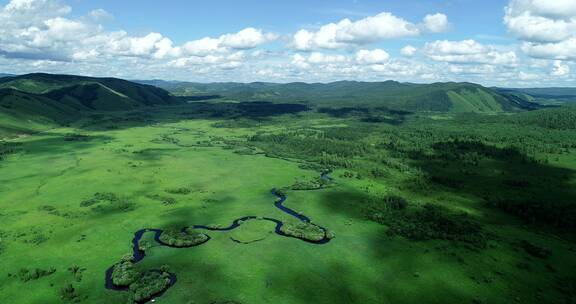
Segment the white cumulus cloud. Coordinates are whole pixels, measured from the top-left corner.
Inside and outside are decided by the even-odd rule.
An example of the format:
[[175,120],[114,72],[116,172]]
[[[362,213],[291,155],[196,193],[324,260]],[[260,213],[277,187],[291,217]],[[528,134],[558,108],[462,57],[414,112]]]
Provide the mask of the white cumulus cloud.
[[[81,16],[71,11],[77,0],[5,0],[0,7],[0,64],[5,72],[20,74],[30,72],[66,73],[131,78],[161,78],[200,81],[329,81],[347,79],[377,81],[392,79],[403,81],[469,81],[492,85],[534,84],[573,85],[575,75],[571,71],[576,60],[576,0],[509,0],[505,10],[504,25],[520,41],[516,44],[492,45],[473,40],[450,41],[440,37],[428,42],[415,37],[446,32],[452,27],[446,15],[439,13],[428,14],[420,20],[411,20],[386,12],[370,16],[344,19],[280,36],[255,27],[239,28],[219,35],[192,37],[180,43],[157,31],[136,34],[121,30],[109,30],[106,23],[115,17],[100,8]],[[392,49],[397,43],[384,47],[384,40],[404,38],[404,48]],[[269,45],[281,37],[287,42],[285,48]],[[394,58],[388,52],[399,52],[400,57]],[[518,56],[516,52],[527,54],[529,58]]]
[[517,63],[517,54],[513,51],[500,51],[494,46],[482,44],[474,40],[450,41],[444,40],[426,43],[424,50],[427,56],[433,60],[444,62],[466,64],[482,64],[505,65],[513,65]]
[[437,13],[438,14],[428,15],[424,17],[422,26],[421,26],[423,30],[432,33],[440,33],[448,31],[448,30],[450,26],[448,19],[448,18],[445,14]]
[[219,40],[222,46],[231,48],[236,49],[249,49],[254,48],[265,43],[270,42],[277,39],[277,35],[270,33],[264,33],[262,30],[249,27],[234,34],[227,34],[220,37]]
[[400,51],[403,56],[410,57],[414,56],[417,51],[417,48],[416,48],[411,45],[408,45],[404,47]]
[[137,57],[153,59],[176,58],[183,56],[206,56],[210,54],[231,52],[242,49],[252,49],[277,39],[276,35],[251,27],[242,30],[236,33],[224,34],[217,38],[205,38],[187,42],[180,46],[175,46],[171,40],[159,33],[154,32],[141,36],[133,36],[124,31],[106,31],[100,22],[111,19],[111,15],[102,9],[94,10],[87,15],[79,18],[70,18],[71,7],[59,0],[12,0],[5,6],[0,8],[0,56],[25,59],[66,61],[71,60],[94,60],[104,56],[118,56]]
[[522,44],[521,49],[527,54],[532,57],[536,58],[545,59],[568,60],[576,60],[576,37],[556,43],[542,43],[526,42]]
[[300,30],[293,36],[291,45],[295,50],[306,51],[321,49],[335,49],[348,47],[354,45],[362,45],[376,42],[388,39],[417,36],[421,34],[423,30],[431,32],[441,32],[446,30],[448,26],[448,20],[446,16],[442,14],[429,15],[424,18],[423,22],[420,26],[405,20],[388,12],[383,12],[379,14],[355,21],[348,19],[344,19],[336,23],[332,23],[321,26],[317,31],[312,31],[304,29]]
[[380,64],[384,63],[388,61],[390,57],[388,53],[385,51],[381,49],[376,49],[372,50],[361,50],[356,53],[356,61],[363,64]]
[[575,53],[576,29],[576,1],[572,0],[511,0],[505,10],[504,22],[510,32],[517,36],[520,40],[524,41],[522,48],[528,55],[539,58],[556,59],[565,59],[574,60],[576,57]]
[[292,57],[292,64],[299,68],[306,69],[310,68],[311,65],[336,64],[343,63],[349,61],[349,58],[343,55],[339,54],[326,54],[318,52],[314,52],[306,56],[299,54],[294,54]]

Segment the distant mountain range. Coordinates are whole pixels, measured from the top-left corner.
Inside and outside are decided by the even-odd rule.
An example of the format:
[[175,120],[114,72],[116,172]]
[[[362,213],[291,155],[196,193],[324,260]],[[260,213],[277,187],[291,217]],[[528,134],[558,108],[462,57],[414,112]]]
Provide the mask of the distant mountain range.
[[348,106],[385,107],[396,110],[413,111],[446,112],[463,112],[492,113],[528,110],[538,108],[538,105],[525,98],[512,94],[501,92],[472,83],[442,83],[424,84],[400,83],[395,81],[377,82],[367,82],[345,81],[329,83],[291,83],[283,84],[259,82],[246,84],[240,83],[215,83],[207,84],[153,80],[140,82],[163,88],[177,95],[189,96],[212,95],[220,95],[224,98],[245,101],[251,100],[258,101],[297,102],[320,106]]
[[576,89],[561,88],[537,89],[514,89],[488,88],[472,83],[443,83],[423,84],[401,83],[393,81],[371,82],[344,81],[329,83],[291,83],[283,84],[259,82],[255,83],[217,83],[207,84],[159,80],[133,81],[111,78],[101,78],[37,73],[17,76],[0,76],[0,135],[34,132],[75,121],[85,113],[104,111],[120,111],[200,101],[210,99],[224,99],[230,101],[262,101],[305,104],[312,108],[382,108],[401,111],[443,113],[487,113],[520,112],[541,108],[542,104],[557,104],[562,100],[570,100],[576,93]]
[[514,95],[527,100],[547,105],[560,105],[570,103],[576,104],[576,88],[559,87],[557,88],[552,87],[550,88],[495,88],[496,91],[502,94]]

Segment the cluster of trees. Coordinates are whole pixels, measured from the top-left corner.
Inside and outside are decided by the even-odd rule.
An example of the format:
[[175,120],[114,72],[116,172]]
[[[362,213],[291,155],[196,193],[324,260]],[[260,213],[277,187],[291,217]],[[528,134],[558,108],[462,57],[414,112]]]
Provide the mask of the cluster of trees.
[[536,126],[528,125],[520,127],[515,123],[515,116],[501,116],[493,117],[482,115],[461,115],[452,120],[428,120],[424,119],[414,120],[398,127],[384,126],[376,126],[372,128],[382,134],[376,145],[392,152],[397,157],[402,158],[415,151],[417,155],[428,152],[432,152],[432,145],[436,143],[455,141],[476,141],[488,146],[506,147],[515,148],[524,155],[536,159],[543,154],[562,154],[569,153],[571,149],[576,148],[576,137],[573,130],[567,130],[547,129]]
[[354,167],[354,163],[352,159],[345,157],[340,156],[336,154],[331,154],[323,152],[320,156],[312,158],[312,160],[317,162],[324,167],[332,168],[336,169],[337,168],[350,168]]
[[92,210],[92,211],[102,213],[128,212],[132,211],[136,209],[136,205],[133,202],[126,199],[123,199],[114,204],[101,205],[95,206]]
[[511,161],[516,161],[520,160],[528,163],[530,159],[524,155],[515,147],[497,147],[490,145],[488,145],[478,140],[468,139],[464,140],[459,138],[453,140],[441,142],[437,142],[431,145],[435,153],[433,154],[434,159],[439,159],[445,161],[457,161],[464,160],[469,163],[477,166],[480,159],[484,158],[488,158]]
[[512,198],[486,197],[486,204],[491,207],[495,207],[514,215],[529,223],[542,223],[557,227],[573,231],[576,227],[576,205],[572,202],[568,202],[556,201],[557,198],[551,197],[546,200],[542,199],[526,198],[518,197]]
[[325,238],[333,238],[334,236],[332,233],[326,232],[318,226],[311,223],[303,222],[288,222],[290,223],[285,223],[280,227],[280,231],[287,235],[302,239],[313,241],[319,241]]
[[[135,204],[131,201],[116,194],[111,192],[99,192],[94,194],[91,198],[85,200],[80,203],[80,207],[89,207],[93,206],[91,210],[97,212],[103,213],[114,212],[127,212],[135,210]],[[109,203],[107,204],[101,204],[103,203]]]
[[203,243],[209,240],[209,236],[202,233],[193,232],[188,229],[184,231],[174,229],[163,230],[159,238],[162,243],[169,246],[181,248],[195,246]]
[[368,218],[378,222],[384,223],[389,213],[406,209],[409,205],[409,202],[405,199],[399,196],[393,195],[386,195],[382,196],[378,195],[371,195],[367,197],[363,200],[364,208],[363,212]]
[[[56,272],[56,270],[54,267],[50,267],[47,270],[38,268],[31,268],[33,269],[24,268],[20,269],[20,270],[17,275],[19,279],[23,282],[26,282],[39,279],[46,276],[49,276]],[[11,274],[8,275],[11,276]]]
[[[81,296],[76,288],[74,287],[73,282],[66,281],[60,289],[60,295],[62,299],[68,302],[79,303],[83,300],[87,298],[87,296]],[[82,274],[86,269],[76,265],[74,265],[70,267],[69,266],[68,270],[72,276],[75,282],[82,282]]]
[[136,270],[131,256],[124,256],[122,260],[113,267],[112,276],[112,281],[114,285],[121,287],[129,287],[130,293],[128,303],[140,303],[150,299],[154,296],[166,290],[171,285],[170,275],[168,272],[167,266],[163,266],[161,270],[155,270],[143,272]]
[[455,214],[442,207],[431,204],[426,204],[420,207],[407,208],[408,204],[406,200],[400,197],[394,196],[387,196],[380,200],[374,200],[366,213],[368,219],[390,227],[387,232],[390,235],[398,235],[414,241],[439,240],[444,240],[460,242],[480,248],[485,248],[488,238],[480,224],[472,219],[466,214]]
[[164,205],[173,205],[177,203],[177,201],[176,199],[171,197],[163,196],[156,194],[154,195],[148,195],[147,197],[153,200],[159,201],[160,202]]
[[572,106],[567,106],[558,108],[548,109],[523,113],[514,117],[513,122],[514,122],[522,126],[528,126],[533,125],[548,129],[565,130],[576,130],[576,107]]
[[138,280],[131,284],[129,288],[130,292],[128,303],[141,303],[151,299],[155,296],[161,293],[170,287],[171,283],[170,274],[166,272],[162,271],[148,271],[140,275]]
[[80,296],[75,288],[72,283],[65,283],[63,287],[60,289],[60,293],[61,299],[74,302],[80,302]]
[[317,178],[312,180],[306,181],[298,181],[294,183],[291,187],[291,190],[314,190],[321,189],[327,186],[330,182],[330,181],[325,179],[319,178]]
[[461,192],[474,195],[486,202],[488,206],[497,208],[516,216],[529,223],[542,223],[569,230],[576,228],[576,205],[574,201],[576,194],[569,182],[574,174],[571,170],[550,166],[544,162],[527,155],[515,147],[489,145],[479,140],[463,140],[458,138],[449,141],[432,144],[433,153],[423,154],[411,158],[425,171],[427,180],[433,183],[442,185]]
[[80,282],[82,281],[83,273],[86,269],[87,268],[81,268],[81,267],[77,265],[74,265],[70,267],[69,266],[68,270],[73,277],[75,281]]
[[324,167],[335,168],[348,168],[352,167],[354,158],[366,155],[371,148],[370,145],[361,142],[349,140],[347,135],[333,131],[329,134],[314,130],[304,130],[306,129],[292,132],[285,132],[277,134],[258,134],[248,138],[249,143],[265,151],[269,155],[284,157],[298,158],[319,163]]
[[411,121],[399,126],[354,124],[345,127],[326,129],[314,129],[306,128],[295,130],[288,130],[278,133],[260,133],[248,138],[248,144],[259,148],[269,155],[290,158],[297,158],[317,163],[328,167],[354,169],[362,165],[362,161],[370,161],[375,174],[381,177],[383,172],[378,166],[403,172],[411,172],[409,162],[413,160],[442,159],[446,161],[457,160],[459,155],[466,155],[465,161],[476,166],[483,157],[506,159],[518,158],[525,162],[544,163],[548,160],[543,154],[566,154],[576,147],[576,135],[566,131],[546,130],[528,127],[524,129],[515,128],[512,123],[488,123],[475,117],[468,120],[460,119],[445,121],[434,121],[423,119]]
[[399,124],[405,120],[405,117],[412,113],[405,111],[392,110],[385,107],[363,107],[357,106],[355,107],[347,107],[337,108],[323,107],[318,109],[317,112],[327,114],[334,117],[341,118],[357,118],[364,122],[374,123],[378,123]]
[[97,204],[104,201],[110,202],[112,203],[120,201],[121,199],[117,194],[110,192],[97,192],[92,197],[81,202],[80,205],[82,207],[89,207]]
[[112,281],[114,285],[122,287],[128,286],[134,282],[140,277],[140,273],[136,270],[132,261],[131,257],[125,257],[118,263],[113,267],[112,277]]

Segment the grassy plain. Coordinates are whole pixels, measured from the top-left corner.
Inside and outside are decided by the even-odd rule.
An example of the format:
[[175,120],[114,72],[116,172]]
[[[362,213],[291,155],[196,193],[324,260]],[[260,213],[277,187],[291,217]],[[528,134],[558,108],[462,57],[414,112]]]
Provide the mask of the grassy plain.
[[[156,303],[473,303],[574,303],[576,265],[573,233],[538,224],[528,224],[517,217],[484,205],[481,192],[486,190],[482,177],[524,173],[537,167],[524,167],[509,160],[481,158],[477,171],[500,170],[458,177],[468,159],[451,167],[423,158],[403,158],[396,154],[403,140],[381,147],[387,133],[370,133],[361,139],[354,133],[330,134],[331,130],[369,129],[376,125],[393,133],[404,127],[408,132],[422,132],[421,124],[433,124],[440,135],[451,119],[437,121],[422,117],[404,126],[360,122],[354,118],[308,113],[263,119],[225,121],[220,118],[197,118],[186,114],[188,106],[160,108],[151,114],[132,112],[118,114],[113,122],[84,120],[69,128],[62,128],[16,140],[20,145],[0,163],[0,293],[5,303],[126,303],[127,293],[104,289],[104,271],[130,252],[133,233],[142,228],[179,228],[196,224],[228,226],[235,219],[250,215],[275,218],[284,221],[294,219],[272,205],[276,199],[269,191],[275,187],[288,187],[298,181],[316,179],[324,166],[333,167],[334,184],[325,189],[306,191],[288,191],[286,206],[307,215],[313,222],[334,232],[336,236],[329,244],[317,245],[273,234],[275,224],[262,221],[249,222],[231,232],[206,232],[212,239],[200,247],[180,249],[157,246],[149,236],[144,239],[152,244],[145,259],[135,266],[140,270],[157,269],[166,264],[179,279]],[[425,203],[443,206],[451,212],[466,212],[473,221],[480,222],[488,243],[480,248],[466,243],[435,238],[419,241],[388,233],[389,227],[366,215],[375,197],[399,195],[408,200],[411,208],[419,208]],[[299,141],[287,135],[269,142],[267,135],[292,134],[302,140],[311,132],[326,134],[313,138],[316,143],[331,140],[350,141],[350,145],[381,148],[387,163],[366,148],[364,159],[341,152],[353,165],[315,151],[293,151],[282,146]],[[575,185],[576,156],[569,146],[568,153],[546,153],[534,150],[532,156],[549,159],[547,165],[538,166],[537,175],[552,179],[550,188]],[[437,173],[466,181],[463,186],[453,187],[445,180],[420,188],[412,188],[424,172]],[[517,244],[526,239],[553,252],[547,258],[534,257]],[[17,276],[22,269],[46,269],[56,268],[53,274],[26,281]],[[114,194],[115,199],[81,204],[98,194]],[[145,123],[122,122],[121,118],[143,115],[151,120]],[[78,140],[65,140],[71,132],[89,136]],[[573,199],[573,193],[568,191],[562,196]],[[189,189],[177,194],[170,189]],[[557,183],[556,174],[562,176],[562,184]],[[233,242],[231,238],[248,242],[244,244]]]

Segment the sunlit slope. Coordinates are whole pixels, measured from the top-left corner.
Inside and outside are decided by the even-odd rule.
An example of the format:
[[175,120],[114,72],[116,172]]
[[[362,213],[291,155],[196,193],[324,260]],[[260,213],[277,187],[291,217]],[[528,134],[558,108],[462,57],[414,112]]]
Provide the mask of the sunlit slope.
[[515,110],[516,107],[509,100],[502,97],[489,91],[476,88],[463,88],[456,90],[451,90],[446,93],[452,105],[450,111],[455,112],[468,112],[485,113],[509,111]]

